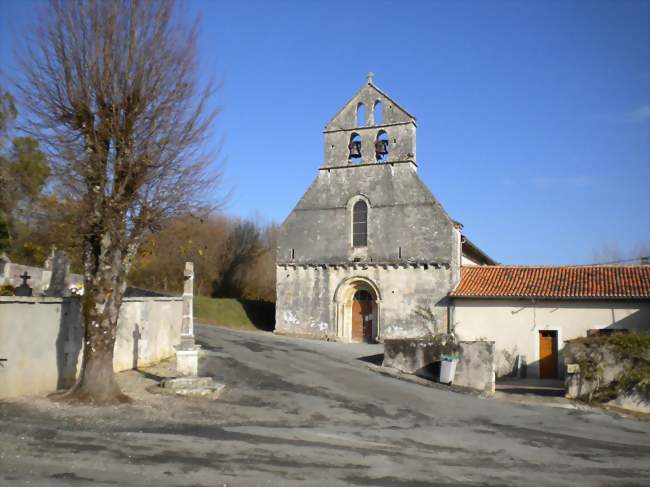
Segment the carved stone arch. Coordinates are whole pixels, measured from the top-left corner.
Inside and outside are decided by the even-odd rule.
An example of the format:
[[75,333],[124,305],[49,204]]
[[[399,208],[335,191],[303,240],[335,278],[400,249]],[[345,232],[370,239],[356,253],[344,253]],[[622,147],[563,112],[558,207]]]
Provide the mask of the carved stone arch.
[[363,283],[371,290],[375,300],[381,302],[381,293],[379,288],[375,282],[369,278],[359,275],[348,277],[339,283],[335,291],[333,299],[337,303],[342,301],[340,300],[344,297],[345,289],[351,285],[349,284],[356,282]]
[[334,305],[336,309],[336,313],[337,335],[339,339],[349,342],[354,341],[359,341],[359,335],[353,331],[354,321],[354,307],[355,295],[360,291],[364,291],[371,296],[369,320],[369,327],[370,331],[369,336],[363,336],[363,341],[376,341],[380,339],[381,335],[381,323],[380,319],[381,303],[381,293],[379,287],[370,279],[364,276],[356,275],[344,279],[337,287],[334,294]]

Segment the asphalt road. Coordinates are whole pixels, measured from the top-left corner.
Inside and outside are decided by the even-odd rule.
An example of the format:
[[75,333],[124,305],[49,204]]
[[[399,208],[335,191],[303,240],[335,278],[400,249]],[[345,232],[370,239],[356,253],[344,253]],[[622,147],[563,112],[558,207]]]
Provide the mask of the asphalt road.
[[0,402],[0,485],[109,485],[292,486],[297,485],[326,486],[569,485],[602,486],[627,485],[650,485],[650,423],[617,417],[605,413],[516,404],[442,390],[387,377],[368,369],[359,358],[381,352],[381,346],[351,345],[286,338],[260,332],[237,332],[214,327],[196,326],[198,338],[207,352],[201,361],[202,373],[227,384],[226,392],[216,401],[169,397],[142,392],[142,387],[156,378],[155,373],[128,372],[122,380],[133,390],[134,405],[107,408],[53,406],[43,399]]

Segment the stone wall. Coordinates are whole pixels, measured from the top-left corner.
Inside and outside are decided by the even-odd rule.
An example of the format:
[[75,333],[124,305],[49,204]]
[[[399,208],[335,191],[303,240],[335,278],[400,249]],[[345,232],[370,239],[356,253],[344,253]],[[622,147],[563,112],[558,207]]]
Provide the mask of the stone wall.
[[[384,366],[394,368],[403,372],[431,379],[438,380],[439,364],[443,352],[440,344],[427,340],[384,340]],[[494,358],[494,342],[478,341],[474,342],[459,342],[460,348],[460,359],[457,364],[454,385],[475,389],[482,392],[493,393],[495,385]]]
[[645,413],[650,413],[650,396],[648,384],[650,369],[650,350],[648,346],[649,334],[629,334],[611,338],[606,336],[595,337],[567,342],[563,351],[564,358],[569,365],[565,382],[566,388],[566,397],[603,402],[625,408]]
[[[0,369],[0,398],[47,393],[72,385],[81,364],[83,344],[83,330],[80,314],[79,298],[15,297],[0,297],[0,358],[8,359]],[[133,297],[125,299],[121,308],[114,356],[114,370],[120,371],[151,364],[173,355],[173,346],[179,344],[182,315],[182,298],[162,297]]]
[[[409,164],[376,164],[319,171],[318,175],[281,227],[278,237],[277,263],[320,264],[347,262],[357,258],[363,261],[384,262],[398,262],[421,261],[453,264],[460,265],[460,243],[454,234],[455,226],[440,204],[418,176],[414,165]],[[362,196],[368,204],[368,247],[353,248],[351,233],[352,229],[351,202]]]
[[379,339],[418,338],[432,333],[431,324],[414,313],[418,307],[430,307],[440,324],[446,330],[447,318],[446,295],[455,284],[455,276],[452,270],[446,266],[405,264],[395,265],[352,264],[345,265],[309,266],[278,265],[277,272],[276,331],[280,333],[325,338],[335,338],[347,341],[343,328],[343,313],[351,311],[342,309],[342,291],[346,284],[359,279],[367,279],[377,289],[376,315],[373,320],[379,326],[376,335]]

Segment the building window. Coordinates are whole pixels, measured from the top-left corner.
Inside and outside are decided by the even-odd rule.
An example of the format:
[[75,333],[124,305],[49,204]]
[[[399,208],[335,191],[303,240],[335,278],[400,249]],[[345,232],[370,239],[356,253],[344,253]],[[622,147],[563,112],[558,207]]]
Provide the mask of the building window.
[[353,207],[353,224],[352,233],[353,247],[363,247],[367,246],[367,224],[368,208],[365,201],[357,201]]
[[375,126],[378,125],[382,125],[383,123],[383,107],[381,101],[377,100],[374,105],[373,114],[373,121]]
[[366,111],[365,106],[362,102],[357,105],[357,110],[356,114],[357,122],[356,126],[359,127],[364,127],[365,125]]

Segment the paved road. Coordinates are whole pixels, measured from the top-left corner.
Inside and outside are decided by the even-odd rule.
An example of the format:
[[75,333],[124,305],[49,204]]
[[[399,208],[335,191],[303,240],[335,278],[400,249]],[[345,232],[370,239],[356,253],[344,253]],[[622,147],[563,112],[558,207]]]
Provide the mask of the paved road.
[[207,352],[201,363],[202,372],[228,384],[228,391],[217,401],[156,396],[153,403],[144,397],[133,405],[100,409],[45,406],[43,401],[0,403],[0,485],[81,485],[324,486],[570,485],[601,486],[626,485],[650,485],[650,424],[600,413],[515,404],[451,392],[386,377],[367,369],[358,358],[382,352],[380,346],[350,345],[285,338],[262,333],[240,332],[198,325],[197,334]]

